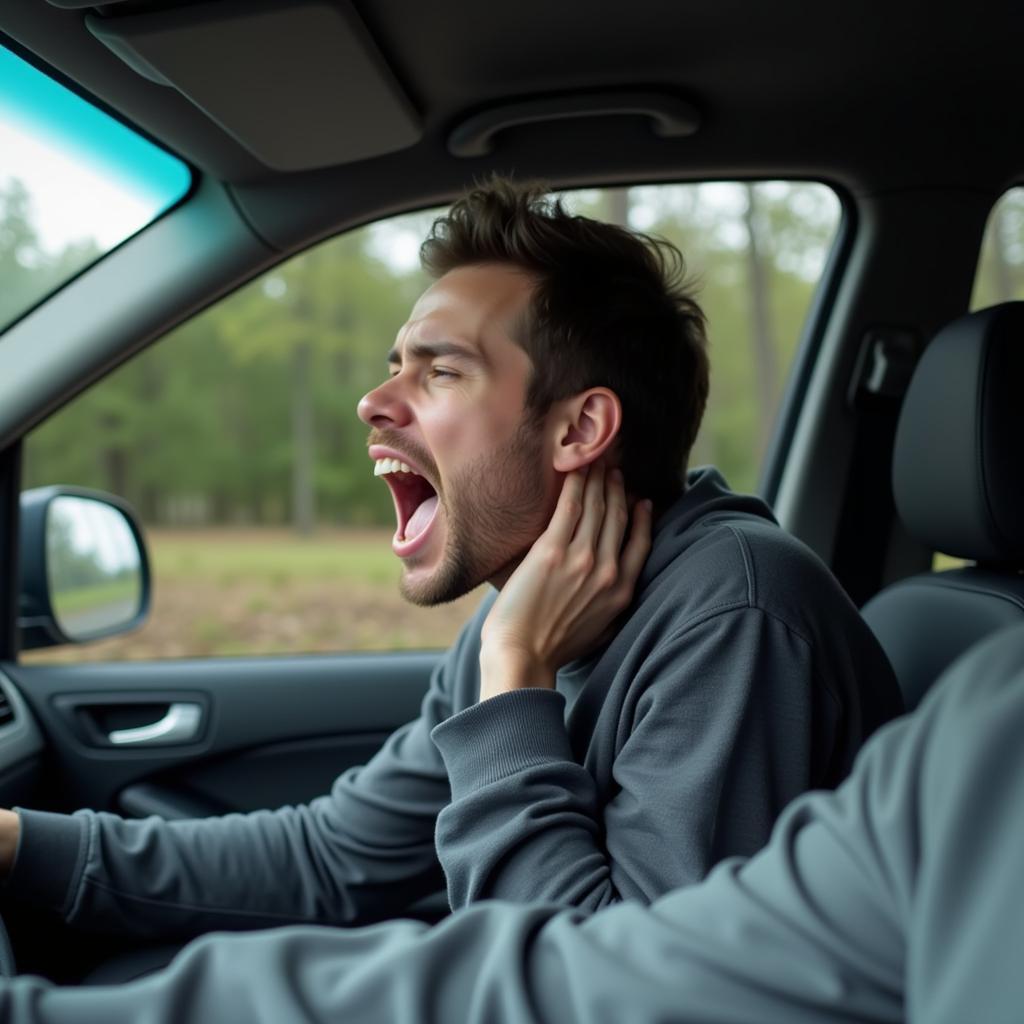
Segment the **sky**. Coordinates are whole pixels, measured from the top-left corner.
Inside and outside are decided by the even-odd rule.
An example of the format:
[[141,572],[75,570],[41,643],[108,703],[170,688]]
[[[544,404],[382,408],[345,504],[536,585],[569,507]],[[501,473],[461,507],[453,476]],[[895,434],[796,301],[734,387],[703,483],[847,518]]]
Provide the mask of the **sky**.
[[10,51],[0,45],[0,185],[7,186],[12,177],[22,181],[32,198],[32,219],[45,249],[53,254],[72,243],[92,239],[104,247],[113,246],[136,231],[187,191],[192,176],[187,166],[111,116],[53,80]]
[[53,255],[73,242],[94,238],[103,248],[110,248],[139,229],[154,216],[154,199],[127,189],[124,184],[93,168],[44,139],[34,137],[0,113],[0,182],[6,185],[9,179],[16,178],[26,185],[32,197],[32,221],[44,249]]

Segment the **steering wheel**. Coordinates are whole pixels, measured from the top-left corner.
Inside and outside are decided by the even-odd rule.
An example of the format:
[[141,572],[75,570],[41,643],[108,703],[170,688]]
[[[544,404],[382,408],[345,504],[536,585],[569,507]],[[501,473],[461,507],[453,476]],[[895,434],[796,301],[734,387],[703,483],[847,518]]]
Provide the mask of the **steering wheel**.
[[10,943],[8,934],[1,918],[0,919],[0,976],[4,977],[13,978],[17,973],[12,949]]

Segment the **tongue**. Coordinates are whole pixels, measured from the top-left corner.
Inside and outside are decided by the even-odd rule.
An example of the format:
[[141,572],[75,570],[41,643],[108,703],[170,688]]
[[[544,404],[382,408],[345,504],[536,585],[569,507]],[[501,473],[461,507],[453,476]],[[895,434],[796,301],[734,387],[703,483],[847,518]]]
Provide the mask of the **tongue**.
[[439,499],[436,494],[420,504],[406,525],[403,538],[408,541],[418,536],[427,528],[435,513]]

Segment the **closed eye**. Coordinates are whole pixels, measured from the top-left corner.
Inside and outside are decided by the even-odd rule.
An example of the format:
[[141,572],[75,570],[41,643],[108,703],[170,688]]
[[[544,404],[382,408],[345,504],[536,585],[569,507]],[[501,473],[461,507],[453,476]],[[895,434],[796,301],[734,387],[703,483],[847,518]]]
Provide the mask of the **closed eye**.
[[447,367],[434,366],[430,368],[429,376],[434,379],[441,378],[456,378],[460,376],[459,373]]

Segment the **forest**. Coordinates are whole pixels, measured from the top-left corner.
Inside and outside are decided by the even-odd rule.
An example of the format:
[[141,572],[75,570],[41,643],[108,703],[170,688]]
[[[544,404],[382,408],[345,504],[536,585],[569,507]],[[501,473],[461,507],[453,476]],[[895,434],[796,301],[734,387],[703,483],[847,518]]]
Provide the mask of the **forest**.
[[[364,526],[391,522],[388,494],[367,471],[364,428],[355,417],[356,401],[384,375],[384,355],[415,299],[427,283],[414,260],[415,251],[433,216],[429,213],[413,214],[342,235],[298,255],[187,322],[69,405],[31,435],[26,452],[26,484],[71,483],[109,490],[128,499],[148,525],[288,525],[304,535],[323,525]],[[839,221],[839,204],[832,193],[821,185],[770,183],[645,187],[571,194],[573,208],[668,238],[679,246],[709,320],[713,396],[692,462],[718,464],[736,488],[752,488],[814,287]],[[23,191],[16,184],[0,194],[0,260],[15,265],[14,288],[39,290],[88,250],[87,241],[56,255],[35,248]]]

